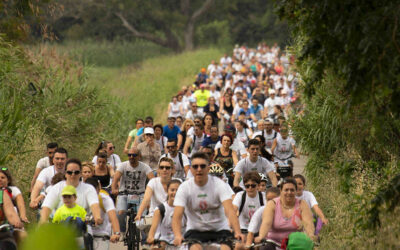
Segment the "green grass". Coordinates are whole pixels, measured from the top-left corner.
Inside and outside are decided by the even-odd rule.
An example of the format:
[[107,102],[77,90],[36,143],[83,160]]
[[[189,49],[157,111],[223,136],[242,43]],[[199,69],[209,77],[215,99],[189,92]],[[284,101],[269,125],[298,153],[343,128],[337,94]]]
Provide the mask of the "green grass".
[[120,99],[124,109],[128,109],[131,121],[139,117],[143,118],[148,115],[154,116],[156,120],[165,123],[167,106],[172,96],[178,92],[183,85],[191,85],[194,81],[195,75],[199,72],[200,68],[208,65],[212,59],[218,59],[223,53],[220,49],[202,49],[191,52],[187,52],[180,54],[171,54],[149,59],[144,61],[138,65],[130,66],[119,68],[97,67],[91,67],[88,72],[90,85],[101,87],[106,92]]

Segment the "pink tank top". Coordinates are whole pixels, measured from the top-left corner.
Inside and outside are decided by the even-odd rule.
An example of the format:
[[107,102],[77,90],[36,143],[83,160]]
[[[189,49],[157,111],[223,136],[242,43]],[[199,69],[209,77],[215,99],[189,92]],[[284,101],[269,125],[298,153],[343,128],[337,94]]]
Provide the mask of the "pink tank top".
[[272,226],[268,234],[267,238],[275,241],[281,243],[283,239],[287,237],[290,233],[299,231],[299,227],[301,224],[300,200],[296,198],[294,209],[292,216],[288,218],[285,218],[282,213],[280,197],[274,199],[276,205],[275,212],[273,221]]

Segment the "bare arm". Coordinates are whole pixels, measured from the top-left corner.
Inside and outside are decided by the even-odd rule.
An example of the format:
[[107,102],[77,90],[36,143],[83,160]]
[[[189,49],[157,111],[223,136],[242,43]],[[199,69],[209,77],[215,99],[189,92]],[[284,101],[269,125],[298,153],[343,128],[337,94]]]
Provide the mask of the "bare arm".
[[241,175],[241,173],[237,172],[236,171],[234,177],[234,181],[233,185],[234,187],[239,186]]
[[295,152],[295,157],[298,158],[300,158],[300,155],[298,151],[296,146],[293,144],[292,147],[294,154]]
[[34,185],[38,176],[42,170],[41,168],[35,168],[35,171],[32,179],[30,188],[30,192],[32,192]]
[[271,171],[267,173],[270,180],[271,180],[273,187],[276,187],[278,182],[276,176],[275,172],[273,171]]
[[246,240],[246,246],[251,246],[252,242],[253,244],[254,234],[252,232],[248,232]]
[[272,199],[270,202],[269,200],[266,207],[264,210],[262,217],[262,222],[260,227],[259,236],[255,238],[255,242],[258,243],[263,239],[264,239],[267,234],[271,228],[274,217],[275,209],[275,203]]
[[224,201],[223,200],[222,204],[224,208],[225,214],[229,221],[230,226],[232,227],[235,235],[235,238],[239,239],[239,237],[242,241],[244,240],[244,236],[241,233],[239,221],[234,210],[231,199],[229,199]]
[[[107,212],[107,214],[112,227],[112,231],[115,233],[116,232],[120,232],[120,227],[118,219],[116,214],[116,210],[114,209]],[[110,239],[110,241],[114,243],[118,241],[119,239],[119,235],[115,235],[114,233]]]
[[149,231],[147,239],[147,243],[152,244],[153,244],[154,240],[154,237],[160,221],[161,219],[161,215],[159,210],[155,210],[153,217],[152,224]]
[[274,139],[273,143],[271,147],[271,151],[274,156],[274,152],[277,145],[277,139]]
[[236,152],[234,151],[232,151],[232,157],[234,166],[236,166],[238,162],[238,157]]
[[101,212],[100,208],[99,203],[96,203],[92,205],[91,204],[90,209],[93,215],[93,217],[95,221],[96,226],[101,225],[103,223],[103,219],[101,217]]
[[30,207],[34,209],[36,209],[38,207],[38,203],[37,199],[40,193],[40,190],[44,187],[44,183],[41,183],[43,182],[37,180],[32,190],[31,195]]
[[40,212],[40,219],[39,224],[43,224],[48,222],[48,219],[51,212],[51,209],[48,207],[42,207],[41,211]]
[[10,224],[17,228],[22,228],[23,226],[23,225],[14,208],[12,203],[11,199],[7,193],[3,191],[3,209],[6,217]]
[[328,218],[327,220],[323,213],[321,209],[320,209],[318,205],[314,205],[313,208],[313,209],[318,216],[320,219],[321,217],[321,219],[324,224],[328,224]]
[[176,136],[178,137],[177,143],[177,147],[179,150],[183,141],[183,137],[180,133]]
[[167,116],[169,116],[171,109],[171,103],[169,103],[167,111]]
[[155,177],[153,171],[152,171],[148,173],[147,176],[148,180],[149,180]]
[[136,217],[135,216],[135,221],[141,220],[140,219],[145,209],[149,206],[151,198],[153,194],[153,189],[152,191],[151,187],[147,186],[145,192],[143,199],[141,203]]
[[302,221],[305,229],[306,234],[312,239],[316,238],[314,236],[315,228],[313,222],[313,218],[311,210],[308,205],[304,200],[301,200],[300,206],[301,212]]
[[191,137],[187,137],[186,140],[183,150],[183,153],[186,155],[188,155],[189,148],[192,142],[192,138]]
[[115,173],[115,172],[112,166],[111,165],[107,165],[109,173],[112,179],[114,177]]
[[116,171],[112,184],[112,194],[114,195],[118,195],[118,184],[122,175],[123,174],[119,171]]
[[181,225],[183,213],[184,213],[184,207],[178,206],[177,205],[174,209],[174,211],[172,221],[172,229],[175,237],[174,238],[174,245],[178,246],[181,245],[182,241],[183,241],[182,230],[182,225]]
[[190,165],[185,165],[187,166],[184,166],[185,175],[187,176],[188,172],[190,168]]
[[26,215],[26,209],[24,201],[22,194],[18,194],[16,198],[16,203],[20,216],[21,220],[24,222],[29,222]]
[[128,153],[129,147],[130,142],[131,144],[132,138],[133,137],[129,136],[128,137],[125,144],[124,149],[123,153],[124,151],[124,153]]

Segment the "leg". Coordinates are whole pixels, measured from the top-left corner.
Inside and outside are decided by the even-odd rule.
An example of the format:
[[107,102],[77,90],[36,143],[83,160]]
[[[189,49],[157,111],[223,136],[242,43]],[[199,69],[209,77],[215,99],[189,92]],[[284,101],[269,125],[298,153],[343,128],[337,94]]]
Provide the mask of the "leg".
[[221,248],[219,249],[224,250],[230,250],[231,248],[231,247],[225,244],[221,244]]
[[127,201],[127,196],[125,195],[119,195],[117,198],[116,211],[117,209],[117,215],[120,227],[121,232],[124,233],[126,232],[126,219]]
[[203,248],[201,244],[197,243],[193,244],[192,244],[189,249],[192,250],[202,250]]

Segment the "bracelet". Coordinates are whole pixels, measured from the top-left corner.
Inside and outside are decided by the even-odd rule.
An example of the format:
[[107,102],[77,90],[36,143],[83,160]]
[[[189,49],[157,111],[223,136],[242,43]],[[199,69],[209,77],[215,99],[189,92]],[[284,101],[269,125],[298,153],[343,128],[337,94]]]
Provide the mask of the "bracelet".
[[121,232],[114,232],[114,235],[121,235]]

